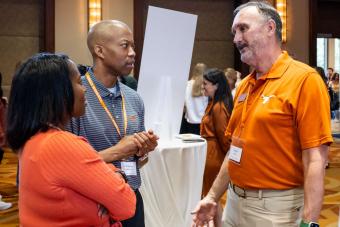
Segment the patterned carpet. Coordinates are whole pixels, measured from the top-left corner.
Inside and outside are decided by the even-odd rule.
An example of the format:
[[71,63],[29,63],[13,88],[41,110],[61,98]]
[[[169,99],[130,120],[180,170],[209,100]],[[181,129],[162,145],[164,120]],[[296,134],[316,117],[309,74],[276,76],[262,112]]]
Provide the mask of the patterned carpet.
[[[319,222],[321,227],[338,227],[340,199],[340,139],[336,139],[334,144],[331,146],[331,150],[329,158],[330,166],[326,171],[325,188],[325,196],[324,203]],[[5,211],[0,211],[0,227],[10,227],[19,226],[18,211],[17,200],[18,202],[18,192],[15,184],[16,178],[16,172],[17,160],[16,155],[6,148],[4,158],[0,167],[0,193],[3,197],[4,201],[13,203],[13,207]]]
[[0,211],[0,227],[10,227],[19,226],[18,209],[17,200],[18,202],[18,193],[16,185],[16,178],[17,160],[17,156],[12,152],[8,149],[5,149],[4,157],[0,166],[0,194],[2,195],[5,202],[10,202],[14,205],[11,208],[5,211]]

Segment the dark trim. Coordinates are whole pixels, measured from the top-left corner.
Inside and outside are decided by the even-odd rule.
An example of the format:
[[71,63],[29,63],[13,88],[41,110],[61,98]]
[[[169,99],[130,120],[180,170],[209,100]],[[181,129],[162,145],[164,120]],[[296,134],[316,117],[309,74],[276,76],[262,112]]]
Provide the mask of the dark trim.
[[[240,54],[238,50],[234,44],[234,69],[240,72],[241,74],[241,78],[242,78],[246,77],[249,73],[249,66],[242,62],[240,58]],[[249,0],[235,0],[234,3],[234,7],[235,9],[242,4],[249,2]]]
[[316,48],[317,42],[317,31],[316,33],[318,15],[317,14],[317,7],[318,1],[316,0],[310,0],[309,3],[309,65],[314,66],[316,66],[317,62],[316,60],[317,56],[317,46]]
[[40,44],[40,51],[45,52],[51,52],[51,53],[55,52],[55,0],[44,0],[43,11],[43,28],[42,26],[43,32]]
[[139,75],[142,52],[143,48],[144,32],[144,20],[145,22],[144,13],[144,9],[146,5],[146,0],[134,0],[134,23],[133,27],[134,32],[135,50],[136,54],[134,72],[134,76],[138,81]]

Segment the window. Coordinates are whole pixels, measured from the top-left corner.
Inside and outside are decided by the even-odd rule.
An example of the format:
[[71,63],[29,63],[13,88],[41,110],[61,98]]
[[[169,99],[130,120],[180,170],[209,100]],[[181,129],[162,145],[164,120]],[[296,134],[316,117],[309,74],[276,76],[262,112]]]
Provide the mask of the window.
[[325,38],[317,38],[317,66],[321,67],[326,71],[328,66],[327,57],[327,49],[328,47],[327,43],[327,39]]
[[335,46],[334,55],[334,71],[340,73],[340,39],[335,39],[335,43],[334,48]]

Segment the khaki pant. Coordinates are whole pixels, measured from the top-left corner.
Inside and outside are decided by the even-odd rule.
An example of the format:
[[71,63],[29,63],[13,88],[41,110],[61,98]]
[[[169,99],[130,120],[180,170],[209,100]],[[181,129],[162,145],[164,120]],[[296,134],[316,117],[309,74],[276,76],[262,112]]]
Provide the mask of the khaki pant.
[[266,192],[265,191],[257,196],[256,191],[252,191],[249,196],[244,197],[244,194],[239,194],[239,190],[234,190],[229,186],[227,197],[227,203],[222,216],[222,227],[248,227],[252,226],[261,227],[298,227],[301,219],[304,195],[302,189],[298,189]]

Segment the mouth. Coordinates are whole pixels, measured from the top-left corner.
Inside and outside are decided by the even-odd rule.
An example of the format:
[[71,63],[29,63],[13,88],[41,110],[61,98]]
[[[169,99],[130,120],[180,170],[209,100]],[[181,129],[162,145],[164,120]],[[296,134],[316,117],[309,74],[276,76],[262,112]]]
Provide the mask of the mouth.
[[125,65],[129,68],[133,68],[132,69],[134,68],[134,63],[136,62],[132,61],[134,62],[129,62]]
[[245,49],[248,45],[244,43],[245,44],[237,44],[237,49],[238,49],[240,53],[242,53],[246,50]]

